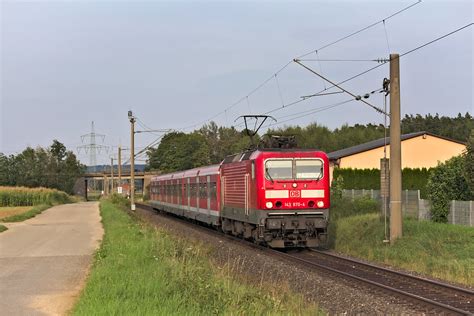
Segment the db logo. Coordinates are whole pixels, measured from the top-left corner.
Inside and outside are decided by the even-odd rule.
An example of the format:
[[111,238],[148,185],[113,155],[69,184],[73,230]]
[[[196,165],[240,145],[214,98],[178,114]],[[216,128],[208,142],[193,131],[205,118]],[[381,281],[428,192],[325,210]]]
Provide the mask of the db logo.
[[291,190],[290,193],[290,198],[299,198],[300,196],[300,191],[298,190]]

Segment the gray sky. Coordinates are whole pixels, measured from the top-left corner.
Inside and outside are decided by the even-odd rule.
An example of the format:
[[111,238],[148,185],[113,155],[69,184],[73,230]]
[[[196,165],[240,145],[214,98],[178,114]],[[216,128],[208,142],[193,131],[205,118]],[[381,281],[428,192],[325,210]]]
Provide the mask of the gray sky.
[[[74,151],[81,144],[80,135],[89,133],[91,121],[95,121],[96,131],[105,134],[105,145],[129,145],[129,126],[126,113],[130,108],[148,127],[177,129],[199,123],[222,111],[247,94],[293,58],[373,23],[416,1],[355,1],[289,1],[168,1],[33,1],[29,2],[1,1],[1,106],[0,151],[9,154],[19,152],[27,146],[49,146],[55,138]],[[401,80],[402,114],[431,113],[453,116],[460,112],[473,112],[473,27],[401,58]],[[444,1],[427,0],[385,22],[391,52],[402,53],[473,21],[473,1]],[[293,62],[277,76],[280,92],[276,80],[272,79],[254,94],[215,119],[218,124],[231,126],[237,116],[250,113],[262,113],[291,102],[322,89],[322,81]],[[389,53],[383,23],[317,53],[321,59],[369,59],[386,58]],[[359,102],[353,102],[285,123],[304,125],[314,121],[335,129],[345,123],[382,123],[384,117]],[[321,62],[322,73],[337,82],[374,66],[375,62]],[[388,76],[388,64],[348,83],[343,86],[359,95],[380,88],[382,79]],[[346,94],[315,98],[273,113],[280,122],[286,120],[284,116],[350,99]],[[152,134],[138,134],[137,147],[145,146],[157,136]],[[383,107],[383,95],[377,94],[368,99],[371,103]],[[104,153],[98,157],[98,162],[105,162],[110,155]],[[318,62],[308,61],[307,65],[319,70]],[[89,157],[82,152],[79,156],[86,164]],[[305,58],[316,59],[316,53]]]

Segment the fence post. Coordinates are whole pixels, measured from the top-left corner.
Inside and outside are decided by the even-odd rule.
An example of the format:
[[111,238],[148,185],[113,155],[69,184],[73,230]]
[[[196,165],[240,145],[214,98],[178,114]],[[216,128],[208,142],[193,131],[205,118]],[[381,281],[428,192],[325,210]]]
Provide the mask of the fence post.
[[419,220],[420,214],[420,190],[417,190],[417,217]]
[[452,205],[451,203],[452,209],[452,224],[455,224],[455,207],[456,205],[455,200],[452,200]]
[[352,189],[352,200],[354,200],[354,189]]
[[371,189],[371,199],[374,199],[374,191],[375,190]]
[[471,228],[473,225],[474,227],[473,222],[473,205],[474,201],[470,201],[469,210],[469,218]]

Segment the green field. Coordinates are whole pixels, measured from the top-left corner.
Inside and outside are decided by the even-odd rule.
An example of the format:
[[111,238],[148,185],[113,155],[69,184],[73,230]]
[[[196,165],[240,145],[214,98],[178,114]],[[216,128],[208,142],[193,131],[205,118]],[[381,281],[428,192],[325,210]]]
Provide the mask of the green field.
[[11,206],[30,206],[47,204],[51,205],[69,203],[73,201],[70,196],[64,192],[53,189],[43,188],[10,187],[0,186],[0,207]]
[[210,261],[208,248],[197,242],[179,238],[162,229],[157,229],[135,221],[130,216],[117,206],[108,201],[101,201],[101,213],[105,230],[105,234],[101,248],[97,252],[89,279],[78,302],[73,310],[74,315],[205,315],[215,314],[238,315],[295,315],[314,315],[319,313],[317,307],[304,301],[301,296],[291,293],[282,286],[260,287],[245,283],[229,276],[228,272],[213,266]]
[[351,208],[348,201],[336,202],[332,212],[336,212],[335,219],[330,226],[331,240],[333,249],[344,254],[398,267],[430,276],[470,286],[474,286],[474,228],[461,226],[408,219],[404,219],[403,228],[403,237],[393,245],[384,244],[384,224],[369,202],[355,202],[364,205],[356,211],[354,207]]

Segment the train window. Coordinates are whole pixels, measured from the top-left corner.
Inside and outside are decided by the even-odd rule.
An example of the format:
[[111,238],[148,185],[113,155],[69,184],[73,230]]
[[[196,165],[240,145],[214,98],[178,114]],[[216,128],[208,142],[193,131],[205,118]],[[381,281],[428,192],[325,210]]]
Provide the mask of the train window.
[[293,177],[292,172],[293,168],[292,167],[293,161],[291,160],[267,160],[265,163],[265,177],[270,180],[279,179],[292,179]]
[[207,184],[205,183],[200,183],[200,194],[199,194],[201,199],[207,199]]
[[217,183],[215,182],[211,182],[210,185],[210,197],[211,199],[215,199],[217,194]]
[[323,175],[323,162],[318,159],[295,159],[295,171],[296,179],[321,179]]
[[190,187],[191,197],[196,197],[196,190],[197,192],[196,187],[197,185],[193,183],[189,185],[191,186]]

